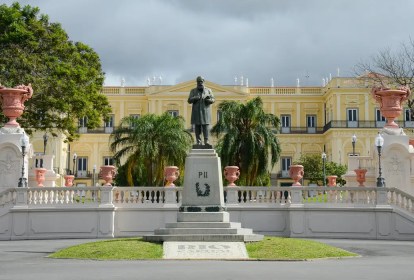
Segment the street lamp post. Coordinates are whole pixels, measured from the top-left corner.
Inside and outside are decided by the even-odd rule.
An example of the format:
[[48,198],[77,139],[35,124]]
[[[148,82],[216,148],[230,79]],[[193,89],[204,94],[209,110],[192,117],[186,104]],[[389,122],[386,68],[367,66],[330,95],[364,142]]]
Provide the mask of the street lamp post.
[[379,170],[379,175],[377,179],[377,187],[385,187],[385,180],[386,179],[382,178],[381,157],[381,151],[384,144],[384,139],[379,132],[375,139],[375,144],[377,148],[378,152]]
[[76,168],[76,163],[77,155],[75,152],[73,155],[73,176],[74,174],[76,178],[75,172]]
[[352,156],[355,156],[355,147],[357,139],[357,137],[354,133],[352,137],[352,142],[353,152]]
[[25,167],[24,162],[25,164],[26,147],[28,146],[29,142],[28,136],[27,136],[24,131],[20,139],[20,141],[22,152],[22,173],[18,183],[18,187],[27,187],[27,180],[24,175],[25,175]]
[[92,186],[94,187],[96,183],[95,181],[95,177],[96,169],[97,168],[96,165],[96,163],[93,167],[93,185]]
[[326,153],[324,152],[322,153],[323,169],[323,186],[327,185],[326,184],[326,172],[325,168],[326,158]]

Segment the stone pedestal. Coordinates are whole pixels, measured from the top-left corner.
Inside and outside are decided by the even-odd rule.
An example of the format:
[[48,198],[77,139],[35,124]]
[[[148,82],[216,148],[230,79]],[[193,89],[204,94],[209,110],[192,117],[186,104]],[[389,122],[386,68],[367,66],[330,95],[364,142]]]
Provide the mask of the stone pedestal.
[[182,204],[179,210],[176,223],[167,223],[165,228],[161,228],[154,231],[154,235],[144,236],[144,239],[150,241],[197,241],[220,242],[257,241],[261,240],[264,236],[255,234],[251,230],[242,228],[240,223],[234,223],[230,222],[230,215],[225,209],[221,165],[220,159],[213,149],[193,149],[186,158],[185,169],[184,189],[182,195]]
[[44,173],[45,180],[43,184],[44,187],[56,187],[56,180],[60,178],[60,175],[55,172],[54,169],[53,165],[54,155],[35,155],[32,159],[33,163],[29,173],[28,184],[29,187],[34,187],[38,185],[36,180],[35,173],[35,169],[40,168],[45,168],[46,170],[45,175]]
[[[387,187],[395,187],[403,191],[412,195],[414,194],[414,189],[410,179],[412,179],[413,175],[410,167],[414,159],[414,151],[410,150],[409,145],[409,137],[405,135],[388,135],[383,133],[384,143],[381,156],[381,161],[383,177],[385,180]],[[376,169],[376,176],[378,176],[378,166]],[[378,156],[377,158],[377,166],[378,164]]]
[[[215,212],[224,211],[224,200],[222,176],[220,159],[213,149],[193,149],[187,157],[185,165],[185,172],[183,196],[180,212]],[[197,206],[200,209],[192,209]]]
[[26,154],[23,158],[21,148],[20,139],[24,131],[21,127],[13,128],[6,128],[4,127],[0,129],[0,179],[0,191],[9,188],[18,186],[18,182],[22,175],[22,165],[24,159],[24,176],[27,182],[28,174],[28,158],[31,156],[32,150],[30,143],[26,150]]

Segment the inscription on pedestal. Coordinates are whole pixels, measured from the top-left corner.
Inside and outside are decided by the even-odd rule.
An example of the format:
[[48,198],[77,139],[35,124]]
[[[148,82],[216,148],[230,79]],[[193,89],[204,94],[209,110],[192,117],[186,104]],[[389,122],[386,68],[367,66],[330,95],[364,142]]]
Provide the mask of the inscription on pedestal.
[[164,242],[164,258],[167,259],[248,259],[247,251],[243,242]]
[[209,211],[221,211],[224,207],[223,186],[222,188],[221,166],[220,159],[217,155],[214,150],[192,150],[186,160],[185,172],[186,172],[184,184],[182,207],[180,211],[200,212]]

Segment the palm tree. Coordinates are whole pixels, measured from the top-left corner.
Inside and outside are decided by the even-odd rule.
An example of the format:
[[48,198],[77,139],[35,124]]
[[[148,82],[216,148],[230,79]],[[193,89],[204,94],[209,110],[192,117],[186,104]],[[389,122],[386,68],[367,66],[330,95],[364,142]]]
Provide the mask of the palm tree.
[[[127,181],[129,185],[133,185],[133,175],[143,177],[142,185],[151,186],[159,186],[163,184],[163,171],[165,166],[170,165],[175,165],[183,169],[186,156],[193,142],[193,138],[189,132],[185,130],[184,119],[181,117],[174,117],[167,113],[161,115],[149,114],[145,115],[140,118],[135,118],[131,116],[123,118],[118,129],[113,132],[110,137],[110,148],[114,155],[114,159],[119,166],[122,161],[126,170]],[[145,174],[136,174],[138,171]]]
[[240,174],[239,184],[243,184],[249,186],[265,185],[269,180],[269,174],[274,165],[278,161],[280,154],[280,146],[275,133],[279,130],[280,122],[278,117],[272,114],[265,113],[263,109],[263,103],[260,97],[258,97],[249,101],[245,104],[234,101],[225,101],[218,105],[221,114],[219,121],[213,127],[211,131],[217,136],[218,140],[217,151],[220,156],[223,167],[227,165],[236,165],[240,167]]

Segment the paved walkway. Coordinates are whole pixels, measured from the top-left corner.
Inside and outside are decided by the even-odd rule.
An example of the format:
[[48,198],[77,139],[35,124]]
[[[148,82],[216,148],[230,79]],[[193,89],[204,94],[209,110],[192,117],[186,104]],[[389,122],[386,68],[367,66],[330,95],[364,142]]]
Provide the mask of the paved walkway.
[[239,280],[248,279],[273,280],[277,279],[336,280],[355,279],[362,280],[366,279],[385,280],[395,279],[402,280],[414,279],[414,242],[408,241],[337,240],[317,240],[325,243],[358,253],[362,256],[357,258],[319,260],[290,262],[290,261],[182,261],[171,260],[149,261],[105,261],[54,259],[44,258],[49,254],[56,250],[77,244],[88,242],[93,240],[26,240],[24,241],[0,241],[0,280],[17,280],[40,279],[45,280],[88,279],[110,280],[135,279],[143,280],[148,279],[155,280],[159,279],[202,280],[207,279],[226,280],[235,279]]

